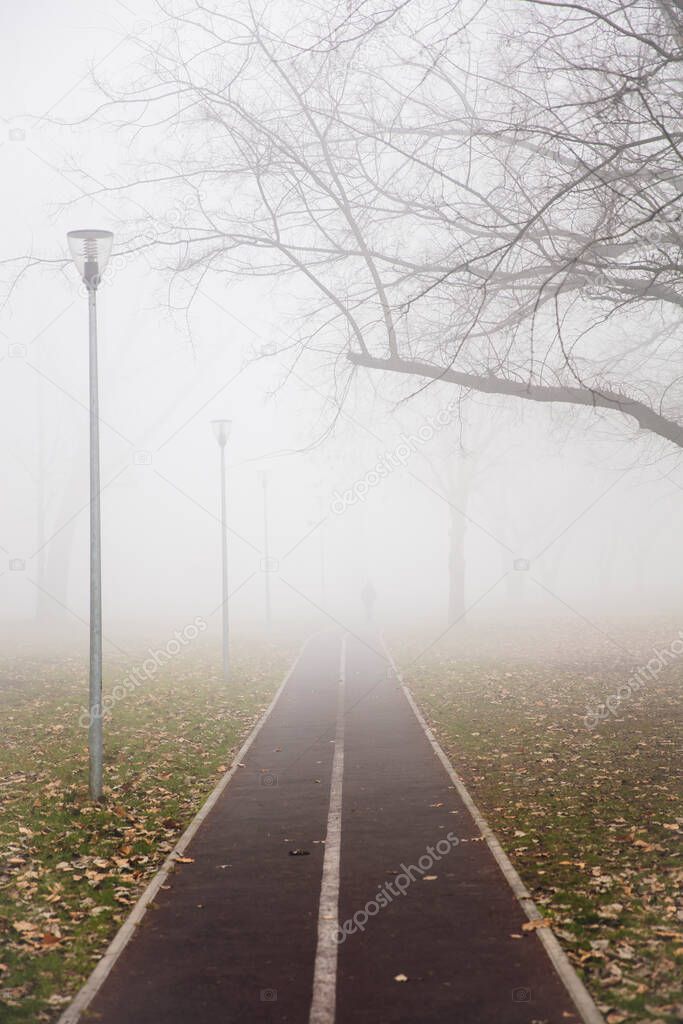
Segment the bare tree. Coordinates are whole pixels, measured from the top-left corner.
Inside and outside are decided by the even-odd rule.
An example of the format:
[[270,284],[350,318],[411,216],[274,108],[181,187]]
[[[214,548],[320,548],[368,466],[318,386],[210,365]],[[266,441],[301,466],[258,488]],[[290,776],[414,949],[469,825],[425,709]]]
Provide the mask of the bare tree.
[[[159,0],[163,23],[139,42],[146,52],[138,78],[124,89],[102,84],[105,96],[97,112],[130,136],[132,151],[154,149],[154,162],[134,181],[107,184],[103,190],[123,192],[148,211],[132,229],[125,250],[172,253],[173,287],[190,303],[210,274],[228,280],[245,275],[272,276],[307,316],[293,347],[295,360],[307,349],[342,366],[394,371],[425,382],[440,380],[471,390],[626,415],[642,430],[683,447],[683,403],[677,337],[681,316],[681,198],[683,189],[680,63],[683,56],[683,7],[673,0],[492,1],[367,0],[236,3],[228,10],[196,0],[180,9]],[[159,230],[160,213],[190,194],[194,204]],[[336,375],[343,395],[348,377]]]
[[501,445],[494,446],[493,442],[501,427],[487,409],[478,408],[469,403],[461,413],[460,418],[440,433],[431,447],[418,449],[420,458],[427,465],[436,485],[437,491],[444,499],[448,508],[448,547],[447,570],[448,599],[447,622],[451,626],[464,619],[467,611],[466,589],[467,575],[467,546],[468,526],[471,522],[471,501],[482,481],[498,462]]

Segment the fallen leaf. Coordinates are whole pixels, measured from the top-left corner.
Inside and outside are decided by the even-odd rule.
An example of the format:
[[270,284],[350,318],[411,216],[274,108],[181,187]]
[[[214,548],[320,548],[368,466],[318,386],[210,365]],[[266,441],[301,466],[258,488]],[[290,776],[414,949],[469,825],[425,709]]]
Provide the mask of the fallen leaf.
[[47,1001],[48,1005],[57,1007],[62,1006],[68,1004],[71,1000],[71,996],[56,994],[51,995]]
[[597,913],[599,918],[602,920],[611,921],[617,921],[623,910],[623,905],[619,903],[612,903],[598,909]]
[[38,926],[30,922],[24,921],[18,921],[13,924],[14,929],[22,934],[28,934],[36,932],[38,930]]

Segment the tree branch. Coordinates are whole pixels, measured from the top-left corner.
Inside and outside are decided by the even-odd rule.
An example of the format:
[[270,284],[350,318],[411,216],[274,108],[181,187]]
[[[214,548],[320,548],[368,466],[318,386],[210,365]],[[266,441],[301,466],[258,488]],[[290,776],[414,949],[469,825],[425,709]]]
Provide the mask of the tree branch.
[[667,440],[683,449],[683,425],[662,415],[643,402],[621,395],[617,392],[570,386],[532,384],[489,375],[478,375],[432,365],[418,361],[398,358],[382,358],[351,351],[348,355],[349,361],[355,365],[412,375],[448,382],[483,393],[505,395],[537,402],[566,404],[618,412],[635,419],[641,429]]

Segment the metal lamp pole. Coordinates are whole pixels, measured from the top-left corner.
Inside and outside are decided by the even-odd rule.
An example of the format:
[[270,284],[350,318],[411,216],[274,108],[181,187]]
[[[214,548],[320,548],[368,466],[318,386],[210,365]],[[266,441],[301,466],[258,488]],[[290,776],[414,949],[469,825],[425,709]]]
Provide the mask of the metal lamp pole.
[[265,623],[267,636],[270,636],[272,624],[270,564],[269,522],[268,507],[268,483],[269,479],[267,470],[263,470],[260,475],[263,491],[263,524],[265,567]]
[[99,413],[96,292],[112,249],[113,235],[110,231],[92,230],[70,231],[67,236],[71,255],[87,289],[89,314],[89,403],[90,467],[90,658],[89,681],[89,781],[91,798],[100,801],[103,794],[102,657],[101,522],[100,495]]
[[228,682],[230,675],[229,625],[228,578],[227,518],[227,495],[225,450],[231,428],[231,420],[216,420],[211,423],[219,446],[220,458],[220,487],[221,491],[220,506],[221,536],[222,578],[222,649],[223,671],[224,680]]
[[318,495],[318,512],[320,519],[320,535],[319,539],[320,547],[320,581],[321,603],[324,608],[326,600],[326,553],[325,548],[324,517],[324,504],[322,495]]

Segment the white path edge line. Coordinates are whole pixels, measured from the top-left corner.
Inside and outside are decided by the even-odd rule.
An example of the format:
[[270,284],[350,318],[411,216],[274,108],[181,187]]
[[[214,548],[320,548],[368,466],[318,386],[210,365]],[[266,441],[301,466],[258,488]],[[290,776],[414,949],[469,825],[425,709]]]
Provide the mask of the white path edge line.
[[344,753],[345,699],[346,657],[348,634],[342,640],[339,672],[336,727],[330,791],[330,797],[322,875],[312,999],[308,1024],[334,1024],[336,1008],[336,992],[338,949],[340,866]]
[[315,633],[307,638],[301,647],[294,661],[277,690],[271,702],[233,759],[233,766],[220,780],[167,857],[162,866],[146,887],[91,974],[72,1002],[59,1018],[56,1024],[76,1024],[101,988],[124,949],[133,937],[147,910],[175,866],[175,858],[183,853],[237,771],[241,762],[267,720],[300,661],[308,645],[320,633]]
[[[434,751],[445,769],[461,799],[469,811],[513,892],[530,920],[537,920],[543,917],[519,875],[492,830],[474,802],[468,791],[432,732],[416,703],[397,666],[383,636],[381,639],[387,658],[407,700]],[[605,1024],[604,1018],[570,962],[550,927],[541,927],[535,931],[556,971],[568,992],[584,1024]]]

